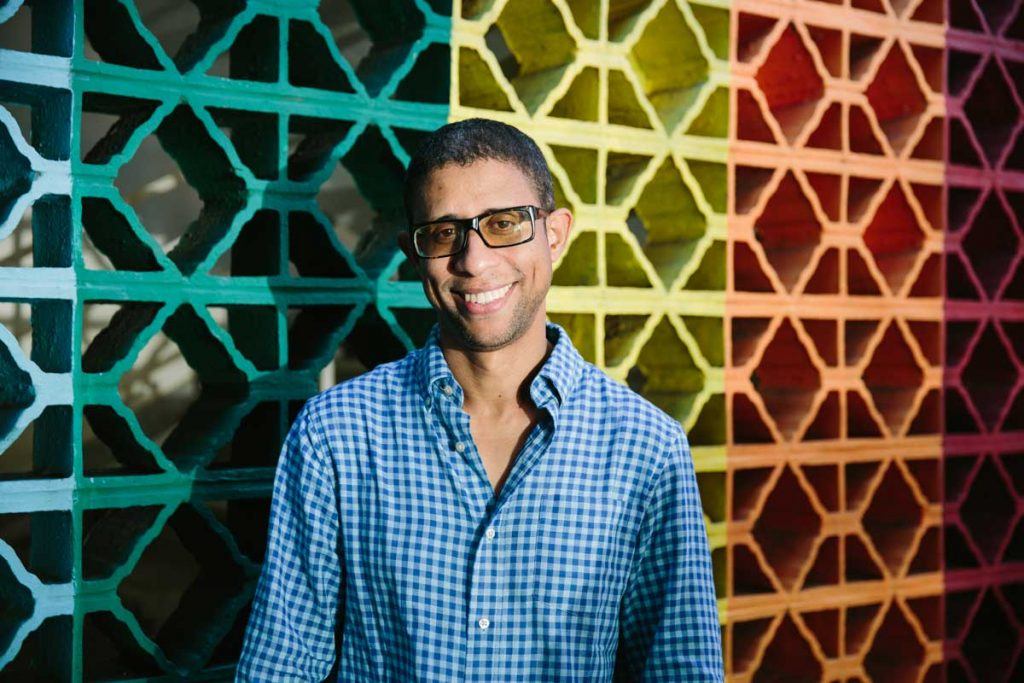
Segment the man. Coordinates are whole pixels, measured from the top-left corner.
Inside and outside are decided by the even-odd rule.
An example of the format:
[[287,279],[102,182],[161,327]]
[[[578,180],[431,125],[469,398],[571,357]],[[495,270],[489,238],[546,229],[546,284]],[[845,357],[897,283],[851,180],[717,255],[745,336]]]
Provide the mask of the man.
[[573,222],[569,210],[554,207],[551,174],[537,145],[514,127],[477,118],[443,127],[428,137],[409,164],[404,195],[412,229],[400,237],[401,248],[417,268],[438,321],[423,349],[315,396],[301,411],[287,439],[275,482],[268,550],[238,671],[238,680],[353,681],[722,681],[719,628],[704,524],[688,446],[680,426],[657,408],[581,359],[563,329],[546,323],[545,299],[555,261],[565,248]]

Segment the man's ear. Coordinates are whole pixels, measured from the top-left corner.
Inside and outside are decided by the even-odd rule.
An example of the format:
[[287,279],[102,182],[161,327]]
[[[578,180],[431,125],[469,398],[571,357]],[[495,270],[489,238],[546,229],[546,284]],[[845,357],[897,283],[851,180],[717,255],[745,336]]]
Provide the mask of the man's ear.
[[418,267],[419,263],[419,258],[414,249],[411,236],[408,231],[403,230],[397,234],[398,245],[408,260]]
[[573,226],[573,214],[566,208],[559,208],[548,214],[545,220],[546,233],[552,262],[557,260],[565,249]]

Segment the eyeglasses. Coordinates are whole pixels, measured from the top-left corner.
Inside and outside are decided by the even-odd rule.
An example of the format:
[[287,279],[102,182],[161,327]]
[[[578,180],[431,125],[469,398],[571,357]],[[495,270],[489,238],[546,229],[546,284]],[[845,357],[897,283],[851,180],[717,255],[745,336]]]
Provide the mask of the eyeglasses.
[[446,219],[412,226],[411,230],[416,253],[423,258],[437,258],[455,255],[467,247],[469,230],[475,230],[485,245],[491,248],[501,248],[514,246],[533,240],[536,220],[547,216],[549,212],[534,206],[522,206],[492,211],[473,218],[457,219]]

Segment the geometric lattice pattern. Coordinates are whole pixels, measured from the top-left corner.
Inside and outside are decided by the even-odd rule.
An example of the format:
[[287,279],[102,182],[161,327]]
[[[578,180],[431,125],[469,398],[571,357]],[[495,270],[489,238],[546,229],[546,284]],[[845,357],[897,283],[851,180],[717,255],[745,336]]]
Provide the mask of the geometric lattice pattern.
[[945,332],[945,453],[944,566],[946,585],[946,648],[949,680],[992,681],[1024,678],[1024,608],[1024,362],[1024,129],[1024,9],[1019,2],[974,2],[950,4],[947,35],[949,151]]
[[944,124],[946,109],[942,76],[944,35],[942,2],[769,3],[734,0],[733,133],[729,153],[732,203],[729,218],[730,259],[726,314],[729,344],[726,390],[729,402],[729,549],[727,669],[733,680],[940,680],[943,654],[941,347],[943,317],[941,268],[944,239]]
[[402,168],[423,132],[451,120],[483,115],[519,126],[538,140],[554,172],[557,199],[577,216],[571,243],[556,267],[548,309],[585,356],[677,418],[690,436],[712,550],[729,681],[991,681],[1024,679],[1024,84],[1024,1],[1013,0],[659,0],[591,2],[572,0],[250,0],[17,0],[0,4],[0,678],[78,680],[232,675],[264,547],[271,479],[279,445],[294,414],[308,395],[418,346],[433,317],[396,245]]
[[[188,13],[175,3],[124,0],[16,1],[0,4],[0,165],[0,299],[4,316],[0,336],[0,667],[15,680],[123,680],[167,674],[229,676],[238,652],[263,551],[273,470],[283,435],[303,400],[318,390],[323,368],[332,381],[404,354],[423,333],[425,303],[418,283],[403,281],[394,231],[398,224],[402,168],[418,136],[448,120],[449,20],[444,2],[271,3],[195,0]],[[331,33],[336,26],[362,26],[360,36]],[[170,15],[190,17],[191,23],[168,23]]]

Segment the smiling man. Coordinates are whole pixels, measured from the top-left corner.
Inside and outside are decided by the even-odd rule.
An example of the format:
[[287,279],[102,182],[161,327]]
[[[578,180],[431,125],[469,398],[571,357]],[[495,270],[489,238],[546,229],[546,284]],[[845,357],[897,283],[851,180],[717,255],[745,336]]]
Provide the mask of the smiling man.
[[688,443],[676,421],[581,358],[562,328],[546,322],[545,302],[554,263],[565,249],[573,224],[570,211],[555,207],[550,172],[537,145],[519,130],[500,122],[474,119],[444,126],[425,140],[407,170],[405,200],[411,228],[399,238],[404,253],[415,263],[438,321],[423,348],[318,395],[305,405],[288,435],[275,479],[269,544],[238,671],[238,681],[580,681],[720,681],[723,677],[716,604],[705,530]]

